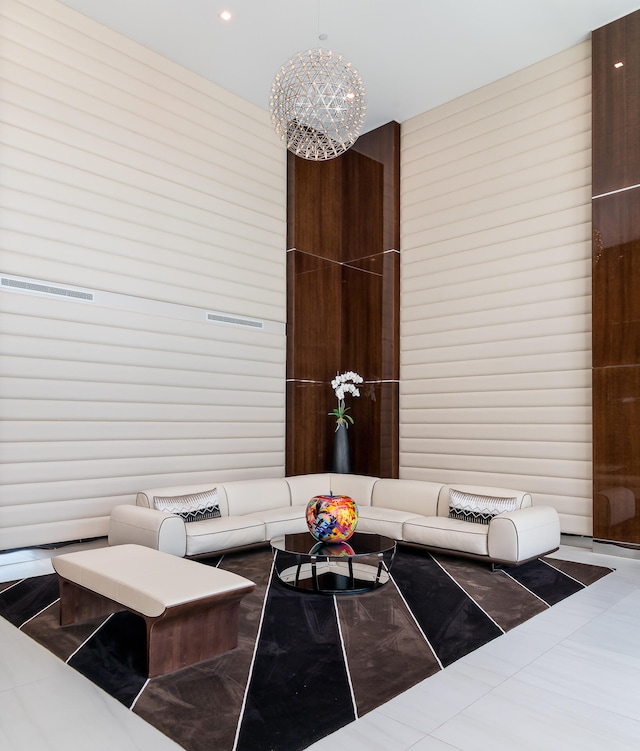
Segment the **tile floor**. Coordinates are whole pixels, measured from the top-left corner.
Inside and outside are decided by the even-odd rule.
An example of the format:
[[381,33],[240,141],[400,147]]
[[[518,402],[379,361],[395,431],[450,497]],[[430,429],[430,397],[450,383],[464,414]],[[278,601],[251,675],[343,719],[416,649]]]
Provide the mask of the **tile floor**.
[[[535,751],[552,748],[561,751],[637,751],[640,747],[640,560],[594,553],[588,548],[563,545],[556,557],[614,567],[616,572],[461,660],[388,703],[311,747],[315,751],[333,751],[337,746],[354,751]],[[12,751],[168,751],[180,748],[0,617],[0,749]],[[35,549],[0,553],[0,582],[52,572],[50,558],[56,551]]]

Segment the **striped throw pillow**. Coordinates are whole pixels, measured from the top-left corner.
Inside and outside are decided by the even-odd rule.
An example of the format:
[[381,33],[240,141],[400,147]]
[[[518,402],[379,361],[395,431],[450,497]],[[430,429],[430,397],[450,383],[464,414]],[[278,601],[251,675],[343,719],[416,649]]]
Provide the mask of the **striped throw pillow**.
[[480,524],[489,524],[492,518],[500,514],[515,510],[517,501],[516,497],[508,498],[501,498],[467,493],[451,488],[450,492],[449,517]]
[[154,496],[154,505],[156,509],[180,516],[186,522],[191,522],[220,517],[221,515],[218,498],[217,487],[213,489],[197,493],[171,497],[162,497]]

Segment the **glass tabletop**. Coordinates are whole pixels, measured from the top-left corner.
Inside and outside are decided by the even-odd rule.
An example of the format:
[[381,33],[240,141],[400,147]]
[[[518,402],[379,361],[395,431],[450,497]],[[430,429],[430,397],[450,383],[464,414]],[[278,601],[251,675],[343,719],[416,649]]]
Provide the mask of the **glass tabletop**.
[[395,540],[382,535],[356,532],[345,542],[319,542],[309,533],[304,532],[279,536],[271,540],[271,545],[274,549],[301,555],[327,557],[347,557],[368,555],[385,552],[395,548]]
[[366,592],[384,585],[390,580],[390,571],[396,548],[395,540],[382,535],[356,532],[347,541],[330,543],[319,542],[309,533],[282,535],[271,540],[271,545],[275,552],[275,570],[282,583],[295,589],[324,594],[350,594]]

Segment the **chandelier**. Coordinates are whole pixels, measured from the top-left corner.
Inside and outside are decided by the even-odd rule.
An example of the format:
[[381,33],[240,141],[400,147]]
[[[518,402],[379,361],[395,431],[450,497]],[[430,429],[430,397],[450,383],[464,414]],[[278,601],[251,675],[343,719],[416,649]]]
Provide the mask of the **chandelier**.
[[271,89],[270,104],[271,118],[277,134],[286,141],[287,149],[303,159],[319,161],[335,158],[350,148],[359,136],[364,122],[366,110],[365,90],[358,72],[340,55],[319,49],[297,53],[286,63],[276,75]]

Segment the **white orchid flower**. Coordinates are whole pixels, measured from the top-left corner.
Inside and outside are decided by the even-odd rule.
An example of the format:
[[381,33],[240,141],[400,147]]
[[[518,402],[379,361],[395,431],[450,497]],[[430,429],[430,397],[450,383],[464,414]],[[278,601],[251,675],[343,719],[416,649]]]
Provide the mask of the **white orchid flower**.
[[341,425],[343,425],[348,428],[349,423],[354,424],[353,418],[347,413],[350,408],[345,406],[345,395],[348,393],[355,397],[360,397],[360,391],[355,384],[363,384],[363,378],[358,374],[352,371],[348,371],[342,374],[338,374],[331,382],[331,386],[335,394],[338,401],[338,407],[328,414],[337,418],[336,423],[336,432]]

